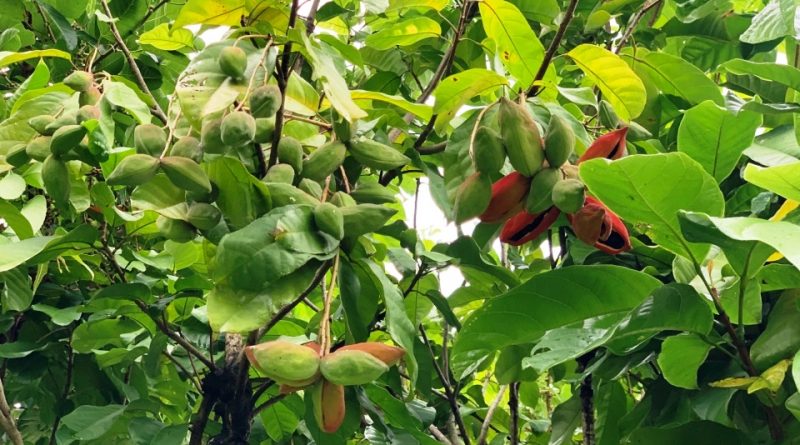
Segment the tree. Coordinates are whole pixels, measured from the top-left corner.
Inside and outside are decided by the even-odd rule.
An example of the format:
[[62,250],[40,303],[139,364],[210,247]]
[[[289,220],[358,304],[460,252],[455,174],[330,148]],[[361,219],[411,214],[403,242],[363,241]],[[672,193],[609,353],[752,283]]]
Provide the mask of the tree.
[[[796,444],[800,433],[800,153],[798,49],[794,1],[391,0],[373,1],[130,0],[0,0],[0,156],[0,241],[0,427],[11,444],[467,444]],[[454,225],[452,239],[437,239],[418,229],[420,199],[436,206]]]

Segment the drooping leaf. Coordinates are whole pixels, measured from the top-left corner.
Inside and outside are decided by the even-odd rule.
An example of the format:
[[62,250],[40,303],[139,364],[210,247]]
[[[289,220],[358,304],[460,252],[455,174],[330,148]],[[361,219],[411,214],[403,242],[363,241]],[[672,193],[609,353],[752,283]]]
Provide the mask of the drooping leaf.
[[438,132],[445,128],[463,104],[472,97],[508,84],[508,79],[492,71],[477,68],[463,71],[443,79],[434,91],[435,101],[433,112],[437,117],[435,128]]
[[674,386],[689,389],[698,389],[697,380],[697,371],[704,362],[712,346],[695,334],[685,333],[669,337],[663,342],[658,358],[658,364],[663,373],[665,379]]
[[525,90],[530,87],[534,79],[536,72],[544,57],[544,50],[543,46],[523,15],[513,3],[503,0],[483,0],[479,5],[483,26],[487,36],[493,41],[496,53],[505,67],[517,80],[517,87]]

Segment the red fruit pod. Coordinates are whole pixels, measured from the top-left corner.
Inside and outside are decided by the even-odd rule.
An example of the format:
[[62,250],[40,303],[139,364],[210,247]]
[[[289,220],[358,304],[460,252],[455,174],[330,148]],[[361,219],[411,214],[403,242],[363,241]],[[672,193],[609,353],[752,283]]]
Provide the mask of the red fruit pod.
[[517,172],[512,172],[495,182],[492,187],[491,199],[487,208],[479,217],[482,222],[491,223],[498,223],[506,220],[523,208],[526,197],[530,187],[530,183],[531,179]]
[[578,164],[586,160],[596,158],[605,158],[613,160],[623,157],[626,153],[626,135],[629,128],[625,127],[607,133],[597,138],[586,151],[578,160]]
[[337,351],[356,350],[368,353],[374,357],[380,360],[387,365],[390,366],[397,364],[405,355],[405,351],[401,348],[377,342],[364,342],[362,343],[350,344],[337,349]]
[[501,232],[500,241],[515,246],[521,245],[536,238],[545,232],[556,220],[561,212],[554,206],[543,212],[536,214],[531,214],[524,211],[518,213],[506,222]]
[[604,252],[614,255],[631,249],[630,238],[626,227],[620,218],[597,199],[587,196],[581,209],[574,214],[568,215],[568,218],[577,238]]

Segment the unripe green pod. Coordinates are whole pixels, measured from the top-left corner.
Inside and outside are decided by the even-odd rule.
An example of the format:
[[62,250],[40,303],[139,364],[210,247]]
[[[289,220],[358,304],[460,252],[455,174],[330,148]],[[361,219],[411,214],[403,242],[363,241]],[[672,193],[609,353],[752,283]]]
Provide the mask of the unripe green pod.
[[256,121],[256,130],[254,138],[254,142],[262,144],[267,143],[272,141],[274,133],[275,123],[275,118],[257,118]]
[[297,186],[299,189],[316,198],[317,199],[322,199],[323,190],[320,184],[307,178],[302,178],[299,182]]
[[52,153],[57,156],[62,156],[80,144],[87,132],[86,128],[80,125],[67,125],[59,128],[54,133],[51,140],[50,147]]
[[199,202],[195,202],[189,206],[186,216],[188,222],[193,226],[200,230],[212,230],[219,222],[222,215],[218,208],[210,204]]
[[553,206],[552,194],[553,188],[561,179],[561,173],[558,168],[546,168],[541,170],[532,178],[528,195],[526,201],[526,211],[531,214],[538,214]]
[[344,222],[345,235],[349,237],[355,237],[376,231],[382,228],[384,224],[398,211],[384,206],[371,204],[358,204],[354,206],[346,206],[340,208]]
[[346,155],[346,147],[339,141],[326,144],[313,151],[303,163],[302,171],[304,177],[316,181],[322,181],[340,167]]
[[201,193],[205,192],[207,193],[212,191],[211,183],[207,175],[197,163],[187,158],[175,156],[168,156],[160,159],[161,168],[173,184],[185,190]]
[[401,167],[411,162],[411,159],[406,156],[396,149],[388,145],[370,139],[362,138],[350,141],[348,147],[350,152],[357,161],[365,166],[378,170],[390,170]]
[[10,149],[6,156],[6,162],[14,167],[19,167],[28,163],[31,159],[26,150],[26,144],[17,144]]
[[241,79],[244,75],[247,65],[247,54],[241,48],[233,46],[229,46],[222,49],[219,55],[218,61],[221,71],[226,75],[235,79]]
[[169,153],[172,156],[184,157],[192,160],[198,163],[202,162],[203,158],[203,151],[200,145],[200,141],[196,138],[192,136],[184,136],[177,140],[173,145]]
[[45,127],[45,134],[49,133],[51,135],[59,128],[66,125],[72,125],[77,124],[77,112],[67,112],[58,117]]
[[272,165],[263,178],[263,182],[292,184],[294,180],[295,174],[294,169],[287,164],[279,164]]
[[284,384],[292,386],[305,386],[314,382],[319,378],[320,356],[313,349],[286,341],[276,340],[252,346],[245,347],[246,355],[251,364],[263,374],[280,384]]
[[273,208],[281,207],[286,205],[301,204],[316,206],[320,201],[291,184],[272,182],[264,182],[270,192]]
[[565,179],[555,184],[552,191],[552,197],[553,203],[560,211],[567,213],[574,213],[581,209],[584,203],[585,186],[580,180],[574,179]]
[[51,143],[51,136],[38,136],[31,140],[26,147],[26,154],[31,158],[38,161],[44,161],[47,157],[51,155],[51,151],[50,147]]
[[72,89],[77,92],[82,92],[87,90],[92,87],[94,80],[92,74],[85,71],[75,71],[64,78],[63,83],[68,87]]
[[575,136],[572,130],[566,121],[558,115],[552,114],[545,140],[545,155],[550,167],[555,168],[559,167],[565,163],[573,152],[575,144]]
[[159,162],[158,158],[143,154],[135,154],[122,159],[111,173],[106,180],[108,185],[138,186],[147,182],[153,178],[159,169]]
[[329,201],[332,204],[338,207],[354,206],[358,204],[351,196],[342,191],[338,191],[332,195]]
[[367,352],[355,350],[339,350],[323,357],[320,363],[320,371],[325,379],[333,383],[345,386],[358,385],[363,385],[374,381],[388,370],[389,366],[382,361]]
[[92,86],[85,91],[79,92],[79,106],[96,105],[102,97],[102,94],[98,88],[94,86]]
[[454,211],[454,219],[457,224],[462,223],[479,215],[485,211],[489,204],[492,194],[492,183],[488,176],[477,172],[467,178],[459,187],[456,193]]
[[205,153],[216,154],[220,154],[225,151],[226,145],[221,138],[221,129],[222,119],[214,119],[205,122],[202,124],[201,133],[201,146],[204,152]]
[[351,192],[351,196],[358,202],[360,203],[383,204],[396,202],[394,193],[385,187],[376,182],[359,182],[357,188]]
[[191,241],[195,238],[196,234],[194,227],[185,221],[168,218],[160,214],[156,220],[156,226],[161,234],[168,239],[176,242],[183,243]]
[[293,168],[297,174],[301,174],[303,166],[303,156],[304,154],[302,144],[296,139],[292,137],[282,137],[278,145],[278,158],[279,162],[287,164]]
[[69,204],[69,198],[71,190],[69,171],[65,162],[57,158],[53,155],[49,155],[45,160],[42,167],[42,179],[45,190],[49,196],[53,199],[59,208],[67,208]]
[[38,133],[45,136],[51,136],[55,130],[54,128],[48,129],[48,126],[55,121],[54,117],[50,115],[40,115],[32,118],[28,120],[28,124]]
[[246,112],[238,111],[229,114],[223,118],[220,129],[222,142],[226,145],[236,147],[244,145],[252,142],[255,136],[256,126],[255,119]]
[[276,85],[266,85],[254,89],[250,94],[249,101],[250,113],[256,118],[266,118],[273,117],[277,112],[281,104],[282,97],[280,90]]
[[345,404],[344,387],[327,381],[323,379],[311,388],[306,394],[312,398],[312,404],[314,412],[314,416],[318,426],[321,430],[329,434],[335,433],[344,421],[346,405]]
[[520,105],[504,97],[500,101],[498,116],[498,120],[505,149],[510,162],[515,169],[524,176],[531,177],[541,168],[544,160],[543,142],[537,125],[526,106]]
[[328,234],[338,240],[342,239],[344,236],[344,225],[342,213],[338,207],[330,203],[321,203],[314,208],[314,220],[317,227],[320,231]]
[[472,148],[473,161],[475,169],[479,172],[489,175],[499,172],[502,168],[505,162],[506,155],[502,140],[499,134],[491,128],[484,126],[480,126],[477,130]]
[[166,146],[167,140],[167,134],[161,127],[154,124],[142,124],[135,127],[134,132],[134,145],[138,153],[154,156],[159,156]]
[[82,123],[86,121],[100,119],[101,115],[101,112],[98,106],[92,105],[82,105],[78,111],[76,119],[78,123]]

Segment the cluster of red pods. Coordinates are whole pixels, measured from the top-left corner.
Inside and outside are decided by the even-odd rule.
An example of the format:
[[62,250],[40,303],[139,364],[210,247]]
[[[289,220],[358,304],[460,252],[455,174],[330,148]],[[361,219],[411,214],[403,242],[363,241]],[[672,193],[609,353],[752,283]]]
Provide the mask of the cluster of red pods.
[[[510,245],[518,246],[535,239],[547,231],[560,215],[560,210],[554,206],[540,213],[532,214],[525,211],[525,200],[530,188],[531,179],[513,171],[493,184],[491,200],[488,207],[480,216],[481,221],[489,223],[505,222],[499,240]],[[597,199],[586,195],[582,209],[566,215],[577,238],[602,251],[613,255],[629,250],[631,246],[628,231],[620,218]],[[578,164],[588,159],[597,158],[620,159],[625,153],[627,127],[599,136],[579,159]]]

